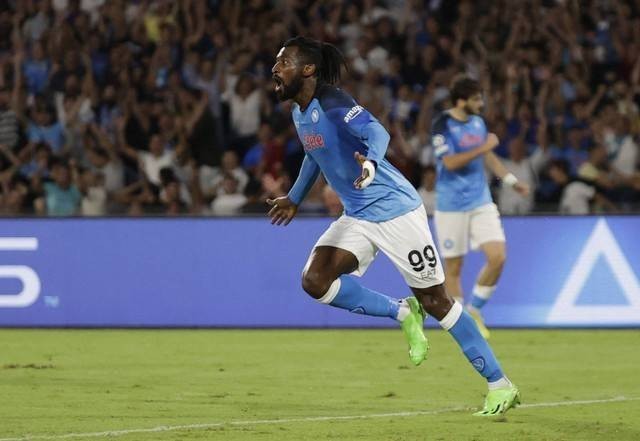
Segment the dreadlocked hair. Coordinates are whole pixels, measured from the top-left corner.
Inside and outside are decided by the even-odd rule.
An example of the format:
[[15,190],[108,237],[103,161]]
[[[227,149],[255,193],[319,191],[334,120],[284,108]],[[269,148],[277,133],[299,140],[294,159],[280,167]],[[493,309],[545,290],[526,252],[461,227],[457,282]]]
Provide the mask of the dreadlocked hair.
[[341,76],[341,67],[344,66],[347,70],[347,66],[343,55],[340,50],[333,45],[306,37],[299,36],[290,39],[285,42],[283,46],[288,47],[294,46],[298,48],[298,53],[305,64],[314,64],[316,68],[315,76],[321,81],[331,84],[338,82]]

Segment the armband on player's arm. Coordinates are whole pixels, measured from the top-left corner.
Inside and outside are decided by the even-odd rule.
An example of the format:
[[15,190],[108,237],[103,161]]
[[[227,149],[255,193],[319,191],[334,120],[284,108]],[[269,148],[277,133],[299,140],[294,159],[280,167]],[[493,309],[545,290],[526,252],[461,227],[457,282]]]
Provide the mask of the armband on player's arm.
[[299,174],[294,184],[288,194],[288,197],[293,204],[299,205],[304,199],[315,182],[320,172],[320,168],[312,158],[307,155],[305,155]]

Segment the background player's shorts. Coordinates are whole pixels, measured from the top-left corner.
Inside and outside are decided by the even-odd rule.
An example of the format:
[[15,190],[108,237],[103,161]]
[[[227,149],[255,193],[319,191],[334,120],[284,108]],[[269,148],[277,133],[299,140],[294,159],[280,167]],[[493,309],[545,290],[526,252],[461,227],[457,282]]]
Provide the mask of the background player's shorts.
[[427,222],[426,209],[422,206],[406,214],[384,222],[376,223],[358,219],[344,215],[332,223],[326,232],[320,237],[315,246],[329,246],[343,249],[349,251],[355,255],[359,263],[358,269],[352,273],[360,276],[364,274],[379,250],[386,254],[400,272],[409,286],[416,288],[424,288],[444,283],[444,272]]
[[465,255],[469,249],[478,249],[482,244],[495,241],[504,243],[505,237],[497,207],[493,202],[468,211],[460,212],[446,212],[436,211],[434,216],[437,236],[441,254],[445,258],[451,258]]

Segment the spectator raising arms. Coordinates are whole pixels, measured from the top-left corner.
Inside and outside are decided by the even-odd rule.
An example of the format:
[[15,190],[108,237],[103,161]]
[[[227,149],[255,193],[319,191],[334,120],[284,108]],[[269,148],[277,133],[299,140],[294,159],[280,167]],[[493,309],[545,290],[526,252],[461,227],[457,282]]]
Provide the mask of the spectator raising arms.
[[[639,7],[633,1],[533,1],[526,9],[522,2],[420,1],[371,0],[347,2],[332,0],[242,2],[237,0],[56,1],[0,1],[0,108],[0,175],[0,212],[12,215],[46,213],[43,182],[56,181],[53,165],[65,163],[78,172],[77,190],[85,196],[104,186],[107,198],[99,208],[75,209],[74,213],[141,214],[209,214],[214,199],[235,185],[234,194],[244,194],[250,181],[249,204],[260,194],[277,196],[288,188],[305,155],[289,117],[291,104],[278,102],[272,88],[273,49],[294,35],[305,35],[334,44],[348,57],[341,87],[372,113],[392,136],[388,157],[422,193],[429,206],[428,184],[435,158],[429,139],[433,116],[452,106],[448,82],[459,73],[478,80],[485,92],[483,116],[488,129],[501,140],[495,151],[512,174],[536,191],[523,200],[495,179],[491,189],[502,213],[559,212],[559,185],[551,166],[560,160],[569,165],[568,178],[593,187],[610,203],[589,202],[587,211],[640,211],[640,56]],[[321,213],[324,182],[315,190],[317,197],[304,210]],[[170,168],[175,175],[169,182],[161,179],[161,169]]]

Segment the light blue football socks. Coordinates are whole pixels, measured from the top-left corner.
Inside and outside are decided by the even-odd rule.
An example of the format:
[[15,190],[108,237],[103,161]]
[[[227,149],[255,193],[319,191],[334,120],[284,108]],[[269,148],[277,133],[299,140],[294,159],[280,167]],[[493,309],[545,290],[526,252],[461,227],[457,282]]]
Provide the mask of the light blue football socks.
[[452,308],[440,322],[441,326],[451,334],[458,344],[469,361],[476,370],[491,383],[501,380],[504,376],[500,365],[487,342],[482,336],[474,320],[459,302],[455,302]]
[[367,288],[358,283],[353,277],[343,275],[333,283],[327,292],[319,301],[351,312],[370,316],[389,317],[395,320],[403,320],[403,315],[408,314],[408,307],[402,305],[399,300],[385,295]]

